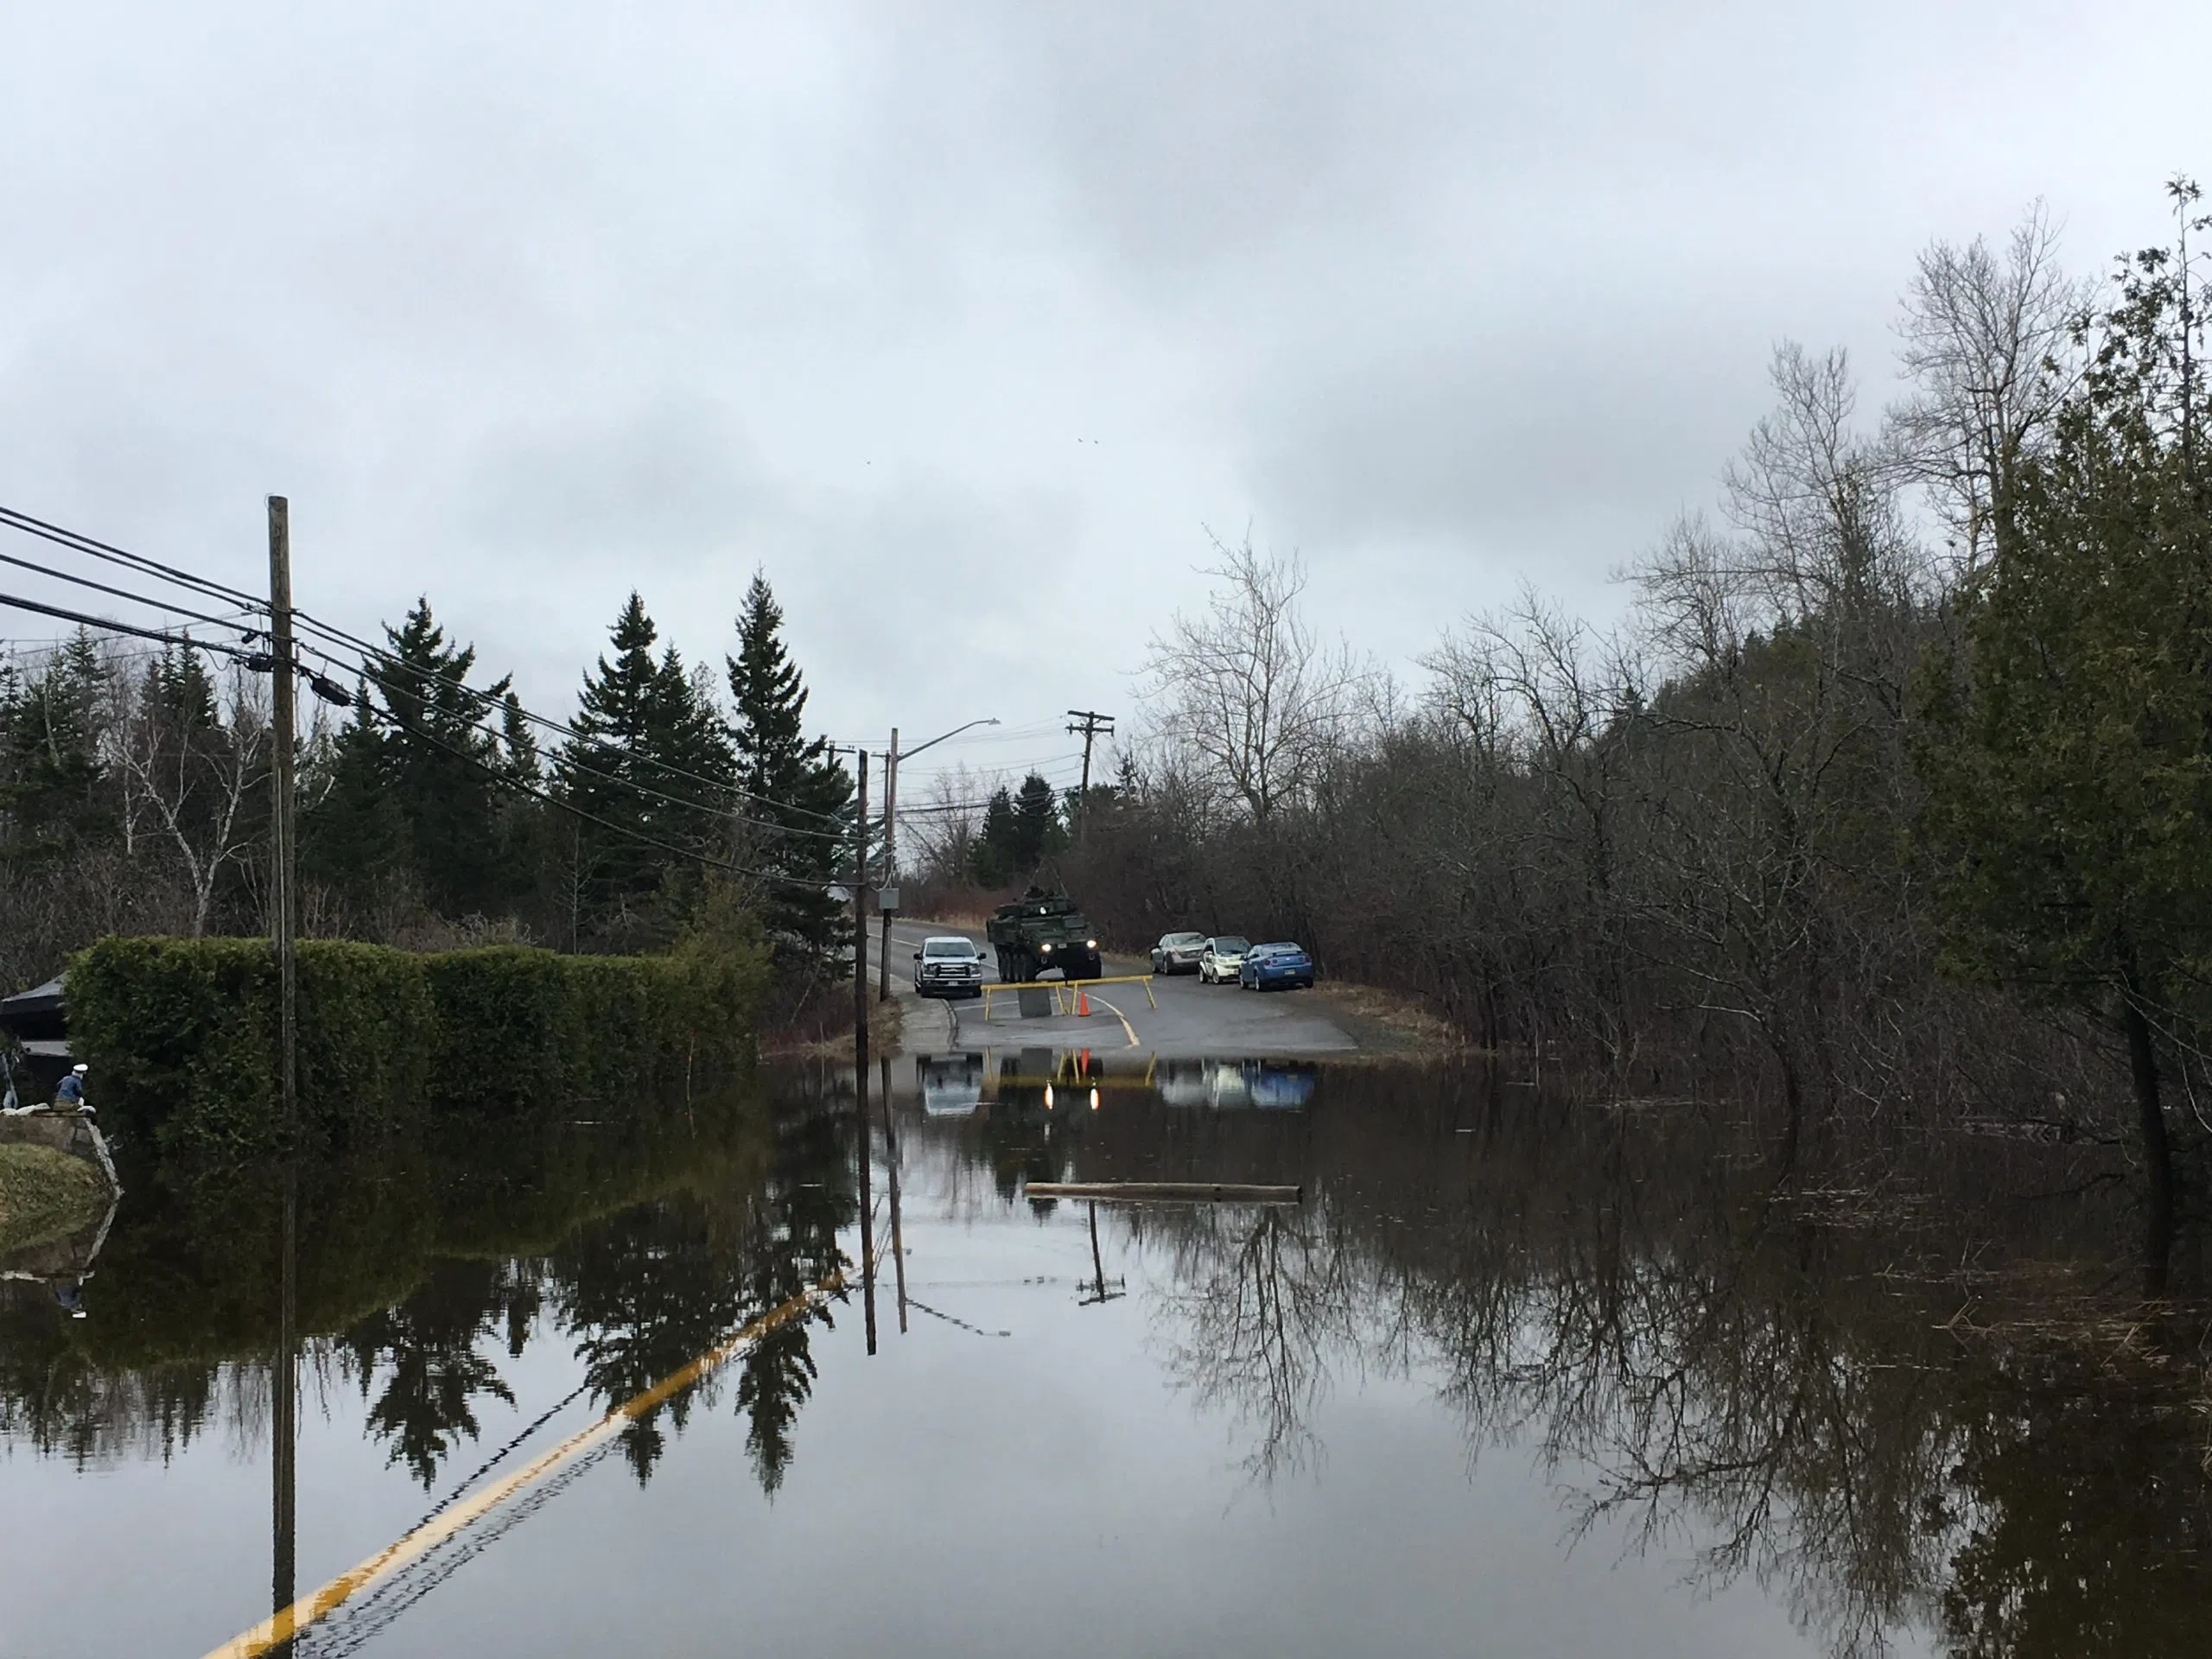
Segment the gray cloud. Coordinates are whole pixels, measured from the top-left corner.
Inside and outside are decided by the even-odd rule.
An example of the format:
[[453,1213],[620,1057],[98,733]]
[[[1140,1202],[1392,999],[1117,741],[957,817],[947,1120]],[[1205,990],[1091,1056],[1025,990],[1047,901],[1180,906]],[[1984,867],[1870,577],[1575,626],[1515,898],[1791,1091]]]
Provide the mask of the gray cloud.
[[1328,621],[1401,661],[1453,614],[1534,580],[1602,609],[1607,571],[1696,501],[1764,403],[1766,353],[1784,335],[1853,346],[1879,401],[1896,291],[1918,245],[2004,227],[2037,195],[2053,202],[2082,266],[2163,230],[2157,181],[2205,160],[2194,69],[2212,46],[2212,14],[2189,4],[1786,7],[1749,4],[1031,6],[777,8],[660,3],[593,12],[410,3],[334,11],[213,0],[190,9],[16,8],[0,67],[0,500],[258,585],[262,493],[293,496],[304,600],[358,628],[397,613],[417,590],[539,700],[560,706],[633,584],[690,658],[715,657],[754,566],[776,581],[824,721],[847,733],[1122,705],[1150,627],[1198,594],[1203,522],[1306,551]]

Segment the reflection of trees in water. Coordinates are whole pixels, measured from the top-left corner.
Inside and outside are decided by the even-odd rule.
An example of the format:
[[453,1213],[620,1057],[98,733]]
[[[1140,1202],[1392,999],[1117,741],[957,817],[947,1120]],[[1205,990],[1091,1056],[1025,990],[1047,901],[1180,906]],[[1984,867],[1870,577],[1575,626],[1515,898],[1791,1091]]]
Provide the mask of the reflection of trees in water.
[[448,1261],[434,1268],[429,1282],[402,1303],[365,1319],[337,1340],[359,1381],[365,1400],[374,1391],[366,1421],[373,1436],[391,1442],[391,1462],[404,1461],[427,1490],[434,1484],[442,1463],[461,1441],[479,1437],[474,1401],[485,1395],[512,1406],[515,1400],[492,1357],[480,1351],[480,1340],[504,1326],[511,1355],[519,1356],[543,1298],[536,1276],[516,1264]]
[[2012,1193],[2078,1185],[2050,1148],[1916,1147],[1913,1190],[1866,1185],[1865,1147],[1800,1147],[1795,1180],[1774,1185],[1757,1125],[1560,1109],[1555,1103],[1396,1096],[1338,1075],[1331,1110],[1316,1112],[1304,1210],[1144,1212],[1125,1224],[1166,1252],[1170,1369],[1203,1403],[1231,1407],[1254,1435],[1248,1466],[1261,1479],[1298,1467],[1313,1449],[1313,1414],[1334,1370],[1433,1361],[1476,1446],[1532,1438],[1583,1529],[1622,1529],[1632,1547],[1693,1550],[1692,1576],[1711,1586],[1748,1573],[1783,1597],[1799,1624],[1838,1653],[1880,1651],[1901,1628],[1936,1624],[1958,1652],[1976,1656],[2183,1651],[2212,1617],[2212,1515],[2199,1396],[2203,1367],[2099,1346],[2075,1286],[2099,1281],[2111,1264],[2090,1254],[2072,1274],[2029,1267],[2074,1239],[2127,1236],[2077,1203],[2022,1204]]
[[1360,1340],[1363,1319],[1372,1305],[1363,1261],[1329,1229],[1326,1212],[1271,1206],[1256,1209],[1224,1207],[1163,1212],[1150,1224],[1168,1248],[1171,1270],[1161,1312],[1181,1329],[1170,1339],[1166,1369],[1203,1408],[1225,1410],[1254,1433],[1243,1467],[1262,1481],[1304,1466],[1318,1449],[1309,1421],[1330,1381],[1332,1356],[1365,1357],[1374,1346]]
[[[624,1137],[555,1148],[537,1141],[476,1149],[435,1179],[362,1158],[318,1170],[303,1206],[301,1326],[311,1333],[303,1357],[325,1384],[360,1390],[369,1430],[428,1487],[451,1472],[454,1453],[479,1440],[487,1405],[514,1403],[499,1358],[557,1333],[575,1346],[592,1400],[605,1408],[659,1382],[755,1316],[820,1282],[838,1263],[836,1230],[855,1213],[849,1086],[842,1102],[817,1079],[771,1135],[766,1114],[747,1111],[697,1135],[689,1124],[639,1125]],[[41,1285],[0,1286],[0,1433],[80,1462],[172,1453],[226,1414],[248,1454],[266,1442],[267,1353],[278,1304],[270,1182],[250,1169],[196,1187],[142,1175],[103,1256],[92,1319],[70,1322]],[[811,1325],[828,1308],[782,1325],[731,1367],[756,1471],[772,1492],[791,1458],[793,1425],[812,1388]],[[642,1480],[692,1408],[691,1389],[626,1432],[622,1448]],[[560,1240],[518,1255],[498,1254],[498,1240],[516,1236]],[[146,1357],[227,1351],[251,1357],[149,1363]],[[440,1256],[436,1240],[463,1239],[467,1255]]]

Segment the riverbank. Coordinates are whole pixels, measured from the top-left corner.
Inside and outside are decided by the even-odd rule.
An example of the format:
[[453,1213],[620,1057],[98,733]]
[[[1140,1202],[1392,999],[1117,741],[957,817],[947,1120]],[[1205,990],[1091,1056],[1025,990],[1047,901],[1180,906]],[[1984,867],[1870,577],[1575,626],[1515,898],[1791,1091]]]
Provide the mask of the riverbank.
[[0,1145],[0,1256],[48,1243],[98,1223],[111,1196],[99,1168],[86,1160],[51,1147],[28,1144]]

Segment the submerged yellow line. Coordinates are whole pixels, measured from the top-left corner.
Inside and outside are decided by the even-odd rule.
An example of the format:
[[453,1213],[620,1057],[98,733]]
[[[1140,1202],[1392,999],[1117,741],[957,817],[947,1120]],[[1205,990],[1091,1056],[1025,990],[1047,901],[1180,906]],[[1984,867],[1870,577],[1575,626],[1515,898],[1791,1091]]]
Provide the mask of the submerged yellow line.
[[835,1294],[844,1282],[842,1268],[743,1327],[671,1375],[608,1412],[601,1419],[540,1456],[526,1466],[408,1533],[378,1553],[207,1654],[205,1659],[257,1659],[301,1633],[367,1587],[384,1580],[556,1470],[573,1461],[677,1394],[711,1374],[759,1338]]
[[1108,1001],[1103,996],[1091,999],[1113,1013],[1122,1024],[1127,1035],[1128,1046],[1136,1047],[1141,1045],[1129,1019],[1116,1006]]

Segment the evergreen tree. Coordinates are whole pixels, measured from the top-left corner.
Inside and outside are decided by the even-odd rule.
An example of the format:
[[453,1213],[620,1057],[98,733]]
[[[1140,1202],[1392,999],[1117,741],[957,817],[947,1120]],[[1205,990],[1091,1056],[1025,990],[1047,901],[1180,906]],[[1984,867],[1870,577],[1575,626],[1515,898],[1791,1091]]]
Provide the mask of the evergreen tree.
[[1922,686],[1920,769],[1930,791],[1927,823],[1942,866],[1948,968],[2107,1017],[2127,1040],[2150,1193],[2152,1289],[2161,1285],[2176,1195],[2160,1090],[2159,1047],[2208,1018],[2207,967],[2212,964],[2212,494],[2195,450],[2208,410],[2190,358],[2185,266],[2157,251],[2140,257],[2101,331],[2082,391],[2059,416],[2050,448],[1999,480],[1995,558],[1969,608],[1964,657],[1936,664]]
[[7,847],[10,857],[61,857],[79,846],[105,839],[115,829],[116,815],[107,791],[101,747],[108,731],[111,675],[88,631],[82,628],[35,673],[16,679],[4,712],[7,748],[0,800],[8,823]]
[[845,875],[854,791],[852,778],[823,737],[807,738],[803,726],[808,694],[799,671],[789,659],[781,638],[783,614],[764,575],[756,571],[738,622],[739,650],[725,662],[733,704],[740,813],[756,823],[747,857],[774,875],[762,893],[763,921],[779,953],[804,955],[825,966],[842,961],[841,905],[828,890]]
[[299,867],[302,877],[339,897],[358,917],[390,895],[412,874],[408,826],[389,779],[387,741],[365,683],[358,688],[353,712],[334,736],[309,753],[302,777]]
[[419,599],[400,629],[385,629],[394,661],[378,660],[369,670],[387,732],[375,747],[383,785],[406,829],[406,855],[424,899],[440,913],[451,917],[493,912],[517,890],[516,874],[504,868],[497,828],[500,817],[499,743],[482,726],[489,709],[507,695],[511,681],[503,678],[481,694],[466,684],[476,658],[473,646],[448,645],[425,599]]
[[588,817],[575,832],[584,859],[578,882],[584,910],[596,922],[634,928],[671,879],[688,880],[695,860],[719,850],[724,839],[734,762],[718,716],[671,646],[654,658],[657,628],[634,591],[610,632],[613,660],[602,657],[582,690],[574,736],[564,745],[555,766],[563,798]]
[[1049,855],[1058,852],[1063,837],[1057,802],[1051,786],[1040,774],[1030,772],[1013,802],[1014,825],[1013,847],[1014,873],[1026,875],[1036,870]]
[[1003,785],[995,791],[987,803],[982,826],[971,852],[972,872],[978,884],[986,887],[999,887],[1012,880],[1017,870],[1017,847],[1019,833],[1012,795]]

